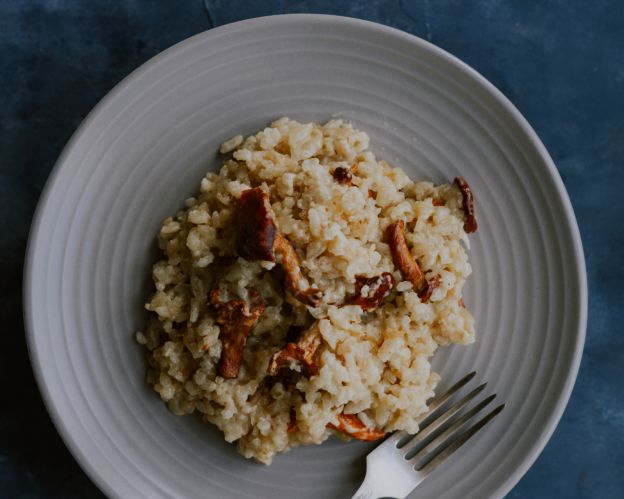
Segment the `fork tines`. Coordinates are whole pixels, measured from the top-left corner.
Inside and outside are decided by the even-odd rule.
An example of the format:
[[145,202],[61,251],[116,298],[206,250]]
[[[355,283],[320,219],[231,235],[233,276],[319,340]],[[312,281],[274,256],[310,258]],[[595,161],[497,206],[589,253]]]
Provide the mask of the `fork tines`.
[[425,422],[418,433],[410,439],[404,432],[396,437],[396,445],[407,460],[414,465],[416,470],[423,478],[435,469],[468,440],[503,410],[504,404],[499,405],[467,429],[460,433],[461,428],[495,399],[496,394],[492,394],[470,409],[437,434],[439,430],[471,402],[485,387],[487,383],[483,383],[439,414],[430,419],[432,415],[475,376],[476,372],[471,372],[430,403],[428,411],[421,416],[421,423]]

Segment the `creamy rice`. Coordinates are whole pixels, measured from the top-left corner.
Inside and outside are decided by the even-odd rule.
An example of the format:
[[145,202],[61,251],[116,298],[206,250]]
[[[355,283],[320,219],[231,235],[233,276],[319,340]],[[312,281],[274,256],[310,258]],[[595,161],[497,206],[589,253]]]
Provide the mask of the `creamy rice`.
[[[341,120],[303,124],[283,117],[251,137],[236,136],[222,145],[220,151],[230,155],[218,173],[208,173],[202,180],[198,197],[186,200],[186,209],[164,221],[158,238],[164,257],[152,267],[156,291],[146,306],[152,313],[145,331],[137,334],[137,339],[148,348],[149,367],[147,379],[175,415],[199,412],[205,420],[219,426],[228,442],[236,442],[240,454],[269,465],[275,454],[303,444],[319,444],[338,431],[340,414],[355,414],[363,425],[386,432],[397,430],[418,432],[417,417],[425,411],[439,378],[428,361],[440,345],[474,342],[473,316],[463,307],[462,288],[471,268],[467,258],[468,239],[463,227],[462,193],[452,184],[436,186],[428,182],[412,182],[401,169],[392,167],[368,151],[369,137]],[[256,186],[268,193],[277,227],[297,251],[305,278],[323,293],[323,303],[315,308],[303,304],[284,289],[283,270],[273,262],[246,260],[237,255],[236,232],[244,222],[237,217],[236,202],[243,191]],[[216,372],[222,349],[220,329],[208,296],[213,288],[231,299],[248,300],[251,288],[258,291],[267,305],[248,337],[237,379],[225,379]],[[323,339],[316,354],[319,374],[308,376],[295,370],[269,377],[266,370],[272,356],[285,345],[294,327],[317,329]],[[402,219],[405,223],[405,236],[411,253],[428,279],[437,276],[440,283],[425,303],[395,265],[384,234],[389,225]],[[397,285],[377,308],[368,312],[347,303],[356,291],[356,276],[372,277],[391,272]],[[353,174],[349,184],[339,183],[331,174],[340,166]]]

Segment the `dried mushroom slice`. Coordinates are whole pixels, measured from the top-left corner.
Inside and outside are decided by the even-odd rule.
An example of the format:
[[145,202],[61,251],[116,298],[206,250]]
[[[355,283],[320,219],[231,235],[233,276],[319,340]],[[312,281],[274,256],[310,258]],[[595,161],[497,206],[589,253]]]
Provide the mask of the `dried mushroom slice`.
[[261,188],[254,188],[243,191],[238,201],[240,229],[239,233],[238,248],[240,255],[249,260],[257,260],[276,261],[273,247],[275,238],[278,232],[271,210],[267,194]]
[[419,295],[425,290],[427,283],[424,274],[411,254],[407,245],[404,233],[405,223],[400,220],[389,225],[386,231],[387,241],[390,247],[391,252],[394,264],[400,271],[404,279],[412,283],[415,290]]
[[462,195],[462,204],[465,217],[464,222],[464,229],[466,233],[472,233],[476,232],[478,227],[473,195],[470,187],[463,177],[456,177],[453,182],[460,191]]
[[319,369],[315,359],[316,352],[321,343],[322,338],[317,326],[319,322],[315,322],[310,328],[303,332],[300,338],[296,343],[290,342],[283,348],[277,351],[270,360],[267,370],[269,375],[276,375],[280,370],[284,368],[300,372],[308,377],[318,374]]
[[328,427],[335,430],[340,431],[353,438],[364,441],[372,441],[380,439],[385,436],[385,432],[373,428],[373,429],[366,427],[355,414],[339,414],[337,417],[338,421],[338,425],[335,425],[329,422]]
[[381,302],[391,291],[395,284],[395,280],[390,272],[385,272],[380,275],[374,277],[356,276],[356,294],[349,299],[347,303],[354,305],[359,305],[363,311],[371,311],[378,307]]
[[249,289],[250,303],[242,300],[232,300],[224,302],[219,301],[219,290],[210,291],[210,302],[216,309],[217,314],[216,321],[220,326],[220,333],[219,337],[222,343],[221,355],[218,366],[218,372],[223,378],[234,379],[238,377],[239,372],[243,357],[244,349],[248,334],[265,309],[265,302],[256,290]]
[[277,261],[284,269],[286,276],[286,286],[293,296],[303,303],[313,307],[318,307],[321,303],[323,295],[321,291],[311,286],[302,274],[298,257],[295,250],[285,236],[278,231],[271,210],[267,194],[261,188],[252,188],[244,191],[238,201],[240,230],[239,229],[238,250],[240,255],[250,260],[264,260],[273,262]]
[[286,286],[293,296],[306,305],[314,307],[318,307],[321,303],[323,295],[321,291],[310,285],[306,279],[302,274],[298,257],[295,250],[287,239],[279,232],[275,238],[274,248],[278,261],[284,269],[286,278]]
[[435,275],[431,280],[429,280],[426,284],[425,288],[422,293],[419,294],[420,300],[424,303],[430,300],[431,296],[435,290],[441,285],[441,279],[439,275]]
[[395,266],[398,267],[404,279],[411,282],[414,289],[423,303],[428,302],[433,292],[441,285],[441,279],[439,275],[435,276],[428,282],[418,264],[412,255],[408,248],[404,233],[405,224],[401,219],[388,226],[386,233],[387,239]]

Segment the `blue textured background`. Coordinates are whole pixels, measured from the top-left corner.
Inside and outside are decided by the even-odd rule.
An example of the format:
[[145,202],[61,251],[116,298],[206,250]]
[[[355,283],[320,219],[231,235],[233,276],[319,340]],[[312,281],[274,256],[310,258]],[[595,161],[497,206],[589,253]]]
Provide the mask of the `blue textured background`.
[[43,406],[28,363],[21,312],[22,265],[30,220],[45,181],[63,146],[88,111],[125,75],[161,50],[202,30],[245,18],[278,13],[317,12],[359,17],[391,25],[429,40],[469,63],[503,91],[528,119],[552,155],[570,195],[579,222],[587,258],[590,298],[588,337],[577,385],[558,429],[537,462],[511,493],[511,498],[624,498],[624,278],[623,264],[624,226],[624,5],[620,0],[502,1],[317,0],[303,1],[265,0],[255,2],[231,0],[133,0],[37,1],[1,0],[0,5],[0,261],[2,340],[0,351],[2,407],[0,414],[0,496],[10,498],[70,498],[102,496],[64,447]]

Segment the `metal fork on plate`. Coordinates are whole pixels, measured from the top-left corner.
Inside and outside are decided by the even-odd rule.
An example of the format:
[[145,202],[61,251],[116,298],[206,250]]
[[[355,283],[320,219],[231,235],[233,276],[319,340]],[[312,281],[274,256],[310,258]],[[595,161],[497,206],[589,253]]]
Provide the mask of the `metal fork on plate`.
[[[456,383],[443,394],[434,399],[429,405],[427,412],[420,417],[421,429],[416,435],[409,435],[404,432],[395,432],[367,456],[366,463],[367,467],[364,481],[352,499],[373,499],[383,497],[404,498],[413,490],[434,470],[469,439],[503,410],[504,404],[498,406],[471,426],[462,432],[463,427],[495,398],[495,394],[489,396],[452,422],[451,419],[470,403],[485,388],[486,382],[480,385],[443,412],[427,421],[434,413],[477,374],[473,371]],[[451,424],[444,427],[447,422]]]

